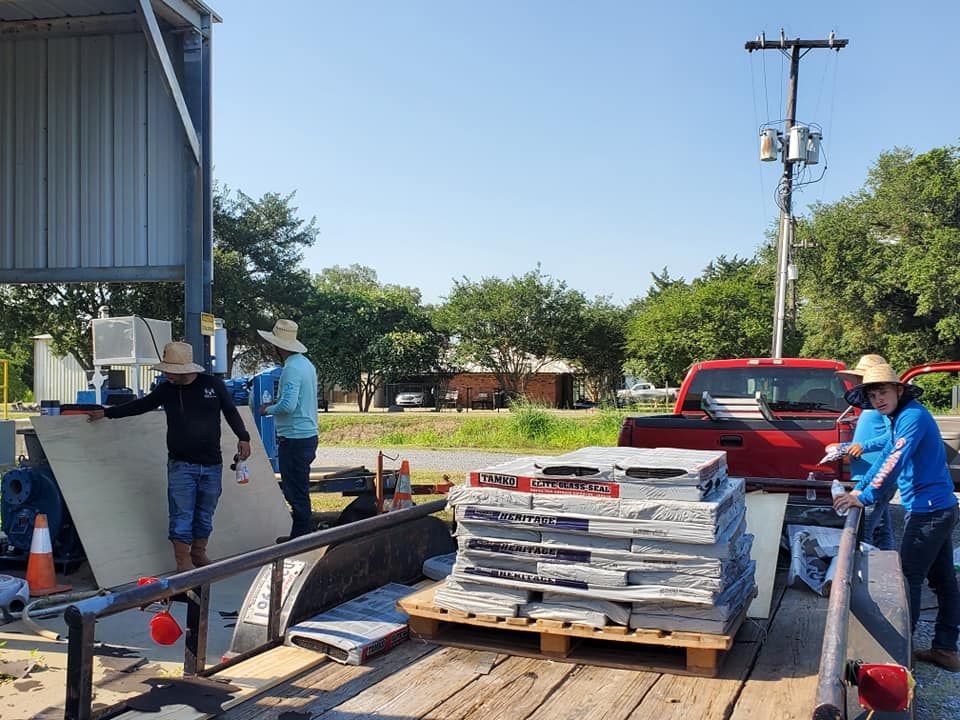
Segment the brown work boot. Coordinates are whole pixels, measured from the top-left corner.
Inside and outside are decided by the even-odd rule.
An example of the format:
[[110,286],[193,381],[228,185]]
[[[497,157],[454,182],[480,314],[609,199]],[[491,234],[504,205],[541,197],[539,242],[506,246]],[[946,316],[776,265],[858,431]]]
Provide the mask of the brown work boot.
[[191,546],[185,543],[174,540],[172,541],[176,562],[176,572],[178,573],[194,569],[194,565],[191,560]]
[[203,567],[208,565],[212,562],[206,553],[208,538],[194,538],[190,551],[190,557],[195,567]]
[[919,661],[933,664],[952,672],[960,672],[960,654],[956,651],[935,648],[924,650],[916,650],[914,653],[914,659]]

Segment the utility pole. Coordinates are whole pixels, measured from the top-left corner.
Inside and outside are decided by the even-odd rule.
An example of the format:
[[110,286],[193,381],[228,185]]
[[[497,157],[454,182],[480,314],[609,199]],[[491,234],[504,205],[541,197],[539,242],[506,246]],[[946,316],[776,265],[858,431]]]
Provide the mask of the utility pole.
[[777,246],[777,268],[775,292],[774,325],[772,341],[772,358],[777,359],[782,358],[788,276],[794,228],[792,209],[793,176],[795,164],[806,161],[806,148],[793,149],[789,147],[793,135],[791,131],[796,124],[796,101],[800,59],[812,49],[831,49],[838,52],[848,44],[848,39],[836,39],[831,31],[828,40],[815,40],[787,39],[781,29],[779,41],[767,41],[763,33],[756,40],[745,42],[745,48],[748,52],[774,50],[790,55],[790,67],[782,152],[783,172],[779,188],[780,198],[780,216]]

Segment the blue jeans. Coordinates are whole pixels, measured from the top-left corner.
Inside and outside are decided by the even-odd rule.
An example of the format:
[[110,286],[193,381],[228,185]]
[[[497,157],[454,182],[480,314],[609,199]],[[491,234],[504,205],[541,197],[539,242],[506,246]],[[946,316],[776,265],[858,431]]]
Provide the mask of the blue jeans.
[[222,465],[203,465],[168,459],[168,476],[169,539],[191,545],[194,539],[207,539],[213,532],[213,518],[222,489]]
[[882,550],[895,550],[896,546],[893,530],[889,501],[883,501],[867,507],[864,518],[863,533],[863,540]]
[[315,457],[319,438],[315,436],[310,438],[295,439],[282,437],[278,438],[278,461],[281,478],[281,487],[284,497],[291,506],[292,522],[290,538],[313,532],[312,513],[309,491],[309,476],[311,464]]
[[915,629],[919,618],[922,582],[926,578],[938,601],[938,611],[932,644],[932,648],[956,651],[960,621],[960,594],[953,565],[953,550],[952,535],[958,519],[958,507],[954,506],[943,510],[925,513],[909,513],[907,517],[900,552],[903,572],[907,580],[912,629]]

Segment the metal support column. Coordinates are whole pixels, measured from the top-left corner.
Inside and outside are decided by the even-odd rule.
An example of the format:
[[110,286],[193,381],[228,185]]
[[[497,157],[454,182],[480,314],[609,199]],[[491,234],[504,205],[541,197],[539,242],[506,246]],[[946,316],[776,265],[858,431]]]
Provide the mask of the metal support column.
[[[204,263],[203,230],[204,217],[202,187],[202,168],[209,164],[209,158],[201,152],[200,165],[191,164],[186,171],[184,192],[186,196],[185,260],[184,323],[184,334],[187,342],[193,347],[194,359],[199,363],[204,364],[209,354],[208,345],[200,331],[201,315],[204,311]],[[203,128],[203,71],[202,52],[203,40],[199,32],[189,32],[184,35],[184,96],[194,128]],[[201,147],[206,139],[200,137]]]
[[[200,128],[201,155],[202,241],[203,271],[203,313],[213,313],[212,295],[214,271],[212,251],[213,241],[213,206],[212,195],[213,189],[212,166],[212,52],[213,32],[211,15],[202,15],[201,23],[202,31],[202,79],[201,96],[202,118]],[[211,370],[210,343],[205,341],[207,352],[202,363]]]
[[91,706],[93,690],[93,658],[95,625],[96,619],[93,614],[83,613],[73,606],[65,611],[64,618],[69,628],[67,655],[68,662],[64,716],[66,720],[89,720],[92,716]]
[[210,584],[204,584],[187,593],[187,630],[185,642],[184,675],[194,676],[204,671],[206,661],[206,652],[209,616]]

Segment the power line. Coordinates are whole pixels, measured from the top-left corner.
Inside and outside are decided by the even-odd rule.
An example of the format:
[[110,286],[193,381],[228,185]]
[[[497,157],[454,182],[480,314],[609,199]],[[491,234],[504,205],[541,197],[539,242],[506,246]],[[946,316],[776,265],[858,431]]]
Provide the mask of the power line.
[[[750,67],[751,81],[751,93],[754,115],[754,123],[757,127],[759,118],[757,107],[755,75],[754,68],[754,62],[752,58],[752,54],[748,54],[748,63]],[[761,210],[763,221],[766,222],[767,214],[767,197],[766,193],[762,165],[758,169],[760,186]],[[767,118],[769,121],[769,114]]]

